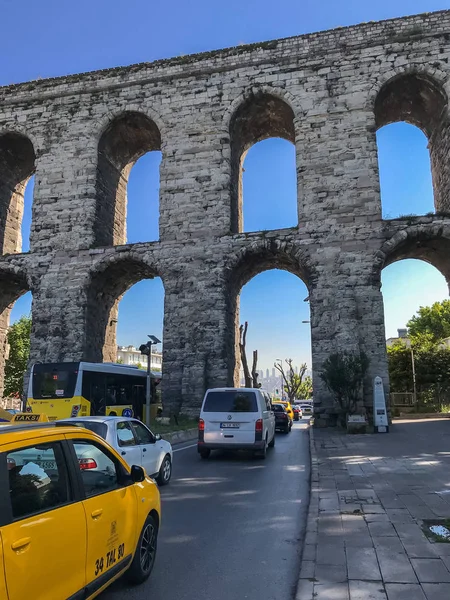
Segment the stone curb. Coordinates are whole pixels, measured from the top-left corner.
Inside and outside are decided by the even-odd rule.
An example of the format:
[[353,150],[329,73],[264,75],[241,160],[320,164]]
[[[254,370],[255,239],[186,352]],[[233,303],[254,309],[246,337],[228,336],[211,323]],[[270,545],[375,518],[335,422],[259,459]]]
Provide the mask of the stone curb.
[[198,428],[192,428],[187,430],[177,431],[170,433],[166,433],[162,435],[162,438],[172,444],[175,444],[191,440],[196,439],[198,435]]
[[297,585],[295,600],[306,600],[308,591],[311,597],[313,592],[313,582],[310,576],[308,576],[311,560],[306,559],[310,557],[304,557],[304,551],[307,539],[310,542],[317,539],[319,508],[319,499],[318,484],[319,480],[318,461],[315,449],[314,429],[312,425],[309,428],[309,437],[311,469],[310,486],[311,484],[310,496],[305,533],[305,537],[303,543],[301,565],[299,577]]

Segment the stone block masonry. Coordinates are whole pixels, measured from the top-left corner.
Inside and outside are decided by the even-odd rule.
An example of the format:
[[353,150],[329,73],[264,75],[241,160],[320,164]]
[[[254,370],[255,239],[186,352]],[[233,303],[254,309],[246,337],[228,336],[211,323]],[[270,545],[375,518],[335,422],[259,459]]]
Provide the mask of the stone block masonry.
[[[33,321],[31,361],[111,360],[115,350],[115,317],[120,296],[142,278],[162,277],[165,289],[163,398],[167,410],[196,414],[206,387],[237,383],[236,327],[240,289],[249,279],[265,269],[280,268],[298,275],[309,287],[316,423],[334,424],[334,407],[317,374],[324,359],[336,349],[364,349],[371,361],[365,392],[370,407],[372,378],[378,374],[388,384],[380,274],[383,267],[401,258],[420,258],[433,264],[450,279],[450,144],[448,99],[450,92],[450,11],[443,11],[195,55],[0,88],[0,286],[0,351],[3,347],[11,304],[28,289],[33,292]],[[375,131],[386,124],[403,119],[420,127],[428,135],[437,214],[389,221],[382,220]],[[242,159],[249,146],[268,137],[283,137],[296,145],[299,225],[288,230],[242,233]],[[157,242],[125,245],[126,185],[130,168],[139,157],[151,150],[162,150],[160,174],[160,236]],[[21,254],[20,228],[24,186],[32,174],[36,174],[30,252]],[[0,352],[0,374],[3,370],[4,354]]]

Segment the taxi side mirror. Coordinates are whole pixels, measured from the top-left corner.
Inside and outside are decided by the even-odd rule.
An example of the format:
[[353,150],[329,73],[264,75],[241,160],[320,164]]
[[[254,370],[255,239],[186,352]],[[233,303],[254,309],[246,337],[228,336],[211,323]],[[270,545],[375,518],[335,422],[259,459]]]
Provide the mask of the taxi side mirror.
[[131,473],[130,473],[133,483],[136,483],[141,482],[145,480],[145,473],[144,469],[140,466],[134,464],[131,468]]
[[160,434],[158,433],[159,434],[155,434],[155,441],[160,441],[162,439]]

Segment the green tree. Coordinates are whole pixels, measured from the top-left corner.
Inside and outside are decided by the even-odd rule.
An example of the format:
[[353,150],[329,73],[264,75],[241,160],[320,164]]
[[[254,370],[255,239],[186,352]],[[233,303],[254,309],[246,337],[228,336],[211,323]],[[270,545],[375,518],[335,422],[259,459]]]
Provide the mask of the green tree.
[[9,328],[7,339],[9,346],[9,356],[5,366],[5,386],[4,395],[8,396],[12,394],[17,394],[22,395],[24,374],[26,370],[30,352],[31,316],[23,316]]
[[307,400],[311,398],[313,393],[313,388],[312,379],[310,376],[306,376],[301,383],[300,387],[298,389],[298,398],[301,399]]
[[363,399],[363,383],[369,364],[369,360],[364,352],[356,353],[345,351],[340,351],[332,354],[324,361],[320,375],[328,390],[332,393],[342,412],[342,416],[344,420],[342,424],[345,426],[348,414],[352,414],[356,411],[359,401]]
[[450,336],[450,300],[445,300],[441,302],[435,302],[432,306],[426,307],[420,307],[416,314],[408,321],[407,325],[411,339],[414,345],[431,345],[436,344],[441,340]]
[[292,359],[284,359],[288,366],[286,370],[283,367],[282,363],[275,363],[274,366],[279,371],[282,376],[283,384],[283,388],[287,395],[290,402],[293,402],[296,398],[300,397],[300,389],[302,385],[304,375],[307,369],[306,363],[302,364],[299,369],[298,374],[296,374],[292,363],[293,363]]

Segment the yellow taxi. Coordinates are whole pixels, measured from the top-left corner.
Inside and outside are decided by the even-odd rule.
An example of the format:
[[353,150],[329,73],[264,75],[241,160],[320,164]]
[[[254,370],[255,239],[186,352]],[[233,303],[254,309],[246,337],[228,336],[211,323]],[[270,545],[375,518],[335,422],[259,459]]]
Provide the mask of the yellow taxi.
[[274,399],[273,404],[279,404],[283,405],[292,421],[294,420],[294,412],[291,403],[288,401],[279,400],[275,400]]
[[0,598],[8,600],[87,600],[95,597],[125,572],[131,583],[141,583],[148,578],[154,565],[160,519],[160,495],[157,487],[140,466],[128,467],[125,461],[101,438],[88,430],[51,423],[25,423],[20,421],[0,424]]

